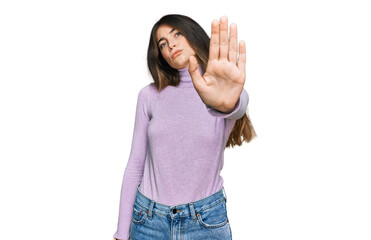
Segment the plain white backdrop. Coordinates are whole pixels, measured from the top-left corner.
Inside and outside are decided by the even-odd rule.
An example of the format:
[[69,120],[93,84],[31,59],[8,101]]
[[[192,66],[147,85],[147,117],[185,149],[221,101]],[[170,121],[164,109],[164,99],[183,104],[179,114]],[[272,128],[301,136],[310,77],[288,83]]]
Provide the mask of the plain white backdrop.
[[84,1],[80,0],[48,1],[8,1],[0,1],[0,197],[0,239],[92,239],[111,239],[117,227],[121,184],[131,145],[137,95],[140,89],[152,81],[146,67],[146,55],[151,27],[161,16],[172,13],[184,14],[198,22],[210,36],[212,20],[226,15],[231,23],[237,23],[239,40],[245,40],[247,47],[247,76],[245,87],[250,97],[248,110],[258,137],[250,143],[225,151],[225,163],[222,174],[228,199],[227,207],[234,240],[262,240],[283,239],[288,240],[371,239],[371,208],[370,97],[371,65],[370,8],[365,1],[337,1],[323,0],[301,1],[151,1]]

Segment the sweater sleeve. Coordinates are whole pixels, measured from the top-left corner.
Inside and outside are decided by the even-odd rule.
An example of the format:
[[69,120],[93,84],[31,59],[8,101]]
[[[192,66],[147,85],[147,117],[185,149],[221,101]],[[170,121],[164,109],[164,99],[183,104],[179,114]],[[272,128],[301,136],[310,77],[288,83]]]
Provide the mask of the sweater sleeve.
[[130,228],[134,202],[135,202],[137,187],[141,182],[143,175],[144,167],[147,151],[147,129],[150,118],[149,109],[149,87],[144,87],[139,92],[137,99],[135,121],[132,139],[131,150],[130,155],[125,170],[122,183],[120,199],[119,214],[117,230],[113,237],[119,239],[129,239],[129,232]]
[[237,102],[235,107],[232,112],[228,113],[224,113],[217,110],[205,104],[207,109],[210,114],[216,117],[220,118],[224,118],[233,120],[237,120],[241,118],[245,115],[249,99],[249,97],[247,91],[244,89],[243,89]]

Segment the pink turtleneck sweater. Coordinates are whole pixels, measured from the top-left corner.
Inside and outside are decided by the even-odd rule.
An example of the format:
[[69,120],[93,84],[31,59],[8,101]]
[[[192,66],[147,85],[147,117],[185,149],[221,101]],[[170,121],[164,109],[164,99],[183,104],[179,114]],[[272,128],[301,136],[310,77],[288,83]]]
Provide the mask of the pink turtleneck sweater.
[[[227,114],[216,110],[204,104],[195,89],[190,75],[187,68],[178,69],[180,76],[180,82],[178,86],[168,86],[159,93],[152,82],[141,89],[138,94],[134,128],[130,155],[124,173],[121,191],[118,225],[114,238],[129,240],[129,233],[135,198],[138,185],[140,184],[139,191],[145,196],[159,203],[171,206],[193,202],[209,196],[220,190],[223,185],[223,178],[219,175],[224,163],[224,149],[231,131],[237,119],[241,118],[246,112],[248,101],[248,94],[244,88],[233,111]],[[200,65],[198,71],[203,75]]]

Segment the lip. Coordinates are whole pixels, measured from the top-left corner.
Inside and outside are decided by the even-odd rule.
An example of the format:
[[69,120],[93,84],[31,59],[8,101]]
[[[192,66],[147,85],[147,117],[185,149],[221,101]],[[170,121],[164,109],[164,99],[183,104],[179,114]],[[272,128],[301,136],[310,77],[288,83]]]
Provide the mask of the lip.
[[183,50],[178,50],[174,52],[171,56],[173,58],[179,55],[178,53],[179,53]]

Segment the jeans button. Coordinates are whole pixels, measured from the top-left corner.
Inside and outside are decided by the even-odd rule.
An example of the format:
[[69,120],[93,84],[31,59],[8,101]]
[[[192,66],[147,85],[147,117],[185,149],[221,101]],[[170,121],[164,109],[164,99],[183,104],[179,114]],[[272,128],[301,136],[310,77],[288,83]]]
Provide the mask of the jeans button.
[[174,215],[177,211],[177,209],[173,209],[173,210]]

